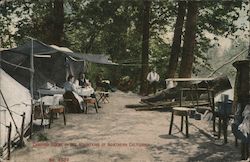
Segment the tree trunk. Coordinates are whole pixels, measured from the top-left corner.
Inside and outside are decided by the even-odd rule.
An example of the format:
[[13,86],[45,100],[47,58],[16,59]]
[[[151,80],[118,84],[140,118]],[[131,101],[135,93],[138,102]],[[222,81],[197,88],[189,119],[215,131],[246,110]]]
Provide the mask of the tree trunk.
[[183,33],[182,31],[184,22],[184,18],[186,14],[186,2],[184,1],[179,1],[178,4],[178,13],[176,21],[174,33],[173,40],[170,57],[169,63],[167,71],[167,78],[174,78],[175,76],[176,70],[177,68],[179,55],[181,47],[181,38]]
[[146,78],[147,78],[147,74],[149,70],[148,64],[149,58],[148,51],[149,53],[149,23],[150,19],[149,17],[150,13],[150,9],[151,1],[149,0],[144,0],[143,3],[144,7],[143,8],[143,27],[142,50],[142,57],[141,76],[141,81],[140,94],[146,94],[147,92],[148,84]]
[[195,38],[196,32],[197,19],[198,11],[198,2],[196,1],[189,1],[188,4],[188,8],[187,19],[185,25],[185,30],[184,41],[182,57],[179,76],[181,78],[190,78],[192,73],[192,67],[194,60],[194,50],[196,42]]
[[53,18],[53,22],[51,34],[51,40],[53,44],[58,45],[63,45],[63,41],[64,31],[64,9],[63,4],[64,4],[63,0],[54,0],[54,5],[51,13]]

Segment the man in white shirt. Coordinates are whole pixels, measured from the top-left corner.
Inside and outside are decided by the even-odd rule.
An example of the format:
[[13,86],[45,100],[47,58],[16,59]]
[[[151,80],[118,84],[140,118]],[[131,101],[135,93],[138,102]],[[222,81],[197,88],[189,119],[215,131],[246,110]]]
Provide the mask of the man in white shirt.
[[158,72],[157,74],[156,69],[155,67],[152,71],[151,69],[151,73],[150,71],[147,76],[147,80],[149,81],[149,87],[148,91],[150,94],[152,88],[155,95],[156,92],[157,84],[158,83],[160,78]]

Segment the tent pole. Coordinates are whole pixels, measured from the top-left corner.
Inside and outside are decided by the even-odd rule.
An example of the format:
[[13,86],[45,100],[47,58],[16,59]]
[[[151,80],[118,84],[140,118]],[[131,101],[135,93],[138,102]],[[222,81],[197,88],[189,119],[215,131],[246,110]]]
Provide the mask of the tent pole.
[[30,72],[30,85],[31,101],[31,113],[30,128],[30,139],[32,139],[33,125],[33,105],[34,107],[33,100],[33,86],[34,70],[34,61],[33,52],[34,54],[33,47],[33,38],[29,38],[31,39],[31,49],[30,64],[31,69]]

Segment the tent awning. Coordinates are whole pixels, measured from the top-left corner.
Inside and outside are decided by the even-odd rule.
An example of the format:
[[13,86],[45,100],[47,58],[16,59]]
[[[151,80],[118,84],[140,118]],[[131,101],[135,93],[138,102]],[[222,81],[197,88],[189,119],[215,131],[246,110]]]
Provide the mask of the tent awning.
[[[48,55],[56,53],[61,53],[65,55],[75,61],[87,61],[95,63],[104,64],[115,65],[119,65],[115,63],[114,63],[110,60],[109,59],[107,55],[101,54],[86,54],[76,53],[65,47],[60,47],[53,45],[48,45],[42,42],[37,40],[33,40],[33,52],[34,56],[42,57]],[[15,48],[0,50],[0,54],[4,55],[5,54],[10,54],[8,55],[15,54],[19,54],[24,56],[19,57],[22,61],[24,57],[30,56],[30,55],[32,47],[32,40],[28,41],[24,44]]]

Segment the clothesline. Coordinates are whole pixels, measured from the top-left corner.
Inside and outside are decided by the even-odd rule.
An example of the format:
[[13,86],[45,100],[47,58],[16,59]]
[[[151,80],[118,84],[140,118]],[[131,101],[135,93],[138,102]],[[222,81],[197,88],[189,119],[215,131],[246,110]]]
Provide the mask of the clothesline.
[[248,48],[245,49],[239,53],[235,56],[234,56],[231,58],[226,62],[219,67],[208,76],[209,77],[210,77],[214,74],[220,69],[224,66],[228,64],[229,63],[230,63],[246,52],[248,51]]

